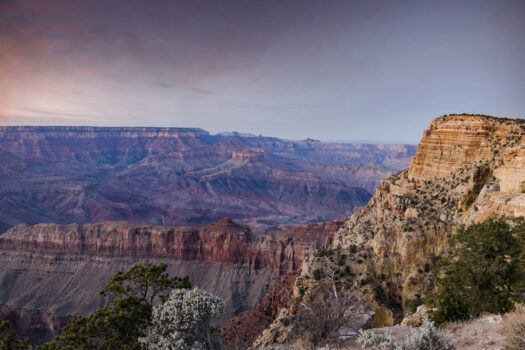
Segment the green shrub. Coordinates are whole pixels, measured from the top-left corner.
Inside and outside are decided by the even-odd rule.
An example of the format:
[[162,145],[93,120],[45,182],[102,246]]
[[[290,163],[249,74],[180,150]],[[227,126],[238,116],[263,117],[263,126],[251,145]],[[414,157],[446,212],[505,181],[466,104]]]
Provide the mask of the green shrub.
[[468,228],[460,227],[456,235],[449,240],[450,256],[446,258],[441,258],[436,267],[437,283],[435,291],[427,297],[427,302],[436,309],[431,316],[438,323],[449,321],[463,320],[480,316],[483,312],[496,313],[504,313],[513,309],[514,302],[522,297],[522,287],[520,283],[525,277],[520,258],[522,251],[516,238],[517,232],[511,229],[505,221],[489,219],[484,222],[472,225]]
[[38,350],[56,350],[89,349],[97,350],[113,349],[140,350],[141,346],[138,341],[139,337],[143,335],[151,320],[153,302],[164,301],[168,296],[171,289],[187,289],[192,287],[188,277],[183,278],[175,277],[170,278],[167,272],[167,265],[162,263],[157,265],[149,263],[145,265],[137,264],[133,266],[126,272],[120,271],[116,272],[100,294],[111,298],[109,304],[97,310],[88,317],[78,316],[68,325],[62,329],[61,335],[56,337],[51,341],[37,347]]
[[29,341],[17,339],[15,333],[12,329],[9,321],[0,321],[0,350],[29,350],[33,348]]
[[418,295],[416,298],[412,299],[409,300],[406,305],[407,310],[411,313],[414,313],[417,309],[422,303],[422,301],[420,297]]

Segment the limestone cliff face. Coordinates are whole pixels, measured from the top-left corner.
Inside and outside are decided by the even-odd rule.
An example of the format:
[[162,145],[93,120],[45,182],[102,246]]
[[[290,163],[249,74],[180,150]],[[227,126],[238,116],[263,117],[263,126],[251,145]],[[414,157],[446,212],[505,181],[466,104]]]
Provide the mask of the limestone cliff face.
[[520,148],[523,126],[523,121],[519,120],[503,119],[482,116],[460,115],[454,115],[436,118],[425,132],[417,151],[411,163],[409,170],[409,177],[417,181],[432,180],[443,177],[458,169],[466,166],[475,161],[492,161],[499,157],[498,152],[503,149],[508,150],[514,147]]
[[433,282],[430,272],[434,259],[444,253],[448,237],[454,233],[459,225],[482,220],[491,216],[525,216],[525,194],[521,194],[525,181],[525,121],[502,119],[483,116],[453,115],[435,119],[426,131],[409,169],[383,180],[368,205],[350,217],[342,228],[329,237],[323,249],[306,259],[294,287],[295,301],[255,342],[256,347],[263,347],[274,342],[285,342],[293,329],[281,319],[293,317],[298,306],[332,291],[334,287],[367,302],[367,308],[374,313],[375,326],[391,325],[401,320],[406,312],[406,305],[410,300],[422,297],[423,293]]
[[[82,225],[75,224],[63,225],[52,224],[24,225],[15,226],[0,237],[0,306],[0,316],[11,320],[20,335],[28,335],[37,342],[57,332],[73,315],[90,313],[104,304],[104,299],[98,294],[116,270],[126,270],[135,263],[160,262],[167,263],[169,274],[181,276],[189,275],[192,283],[224,299],[226,303],[226,313],[223,322],[236,313],[256,306],[269,290],[285,276],[296,273],[304,258],[314,249],[322,244],[330,232],[336,231],[343,223],[338,222],[300,227],[291,232],[279,231],[263,236],[254,236],[248,227],[225,218],[213,224],[203,226],[181,227],[141,225],[124,222],[110,222]],[[265,303],[259,310],[269,308]]]

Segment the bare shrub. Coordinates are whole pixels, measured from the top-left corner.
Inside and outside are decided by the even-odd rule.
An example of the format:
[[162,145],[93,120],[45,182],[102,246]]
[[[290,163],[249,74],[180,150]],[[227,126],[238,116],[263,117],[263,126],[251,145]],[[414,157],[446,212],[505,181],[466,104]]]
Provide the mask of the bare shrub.
[[299,336],[301,337],[296,338],[292,345],[292,349],[295,350],[314,350],[316,347],[313,342],[311,333],[306,333]]
[[319,297],[307,305],[302,303],[297,311],[295,328],[296,338],[296,342],[306,342],[315,346],[319,345],[330,340],[334,340],[337,335],[338,329],[346,323],[348,315],[347,311],[350,305],[351,300],[348,294],[339,295],[336,293],[323,297]]
[[520,350],[525,349],[525,310],[522,306],[513,311],[503,316],[502,325],[499,331],[505,338],[504,342],[504,346],[506,350]]

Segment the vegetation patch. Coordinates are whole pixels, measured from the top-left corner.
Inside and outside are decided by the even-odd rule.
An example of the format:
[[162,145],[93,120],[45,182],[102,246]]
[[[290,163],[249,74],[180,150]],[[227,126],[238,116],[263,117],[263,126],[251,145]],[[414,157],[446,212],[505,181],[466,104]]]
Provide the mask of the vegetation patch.
[[504,313],[512,310],[516,301],[524,300],[524,250],[519,243],[524,241],[517,238],[524,236],[525,226],[521,220],[513,229],[503,220],[488,219],[484,222],[472,225],[468,228],[460,227],[456,235],[449,240],[449,256],[441,258],[436,265],[437,284],[435,290],[428,296],[426,301],[436,309],[431,315],[432,319],[439,323],[450,321],[458,321],[478,317],[483,313]]

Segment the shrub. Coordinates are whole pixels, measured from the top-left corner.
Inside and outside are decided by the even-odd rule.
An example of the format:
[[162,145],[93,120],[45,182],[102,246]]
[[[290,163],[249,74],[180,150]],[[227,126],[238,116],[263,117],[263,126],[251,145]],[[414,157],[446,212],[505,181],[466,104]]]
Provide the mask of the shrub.
[[438,333],[433,322],[427,319],[426,318],[420,328],[411,328],[411,334],[406,338],[404,342],[398,342],[389,334],[376,334],[374,331],[370,330],[364,332],[360,330],[360,335],[357,342],[364,348],[372,350],[454,350],[455,348],[450,341],[450,337],[442,334]]
[[414,313],[417,309],[422,303],[422,301],[420,297],[419,296],[415,297],[417,298],[411,299],[407,302],[406,307],[410,313]]
[[520,350],[525,349],[525,311],[523,308],[519,308],[515,311],[503,316],[502,324],[500,332],[505,338],[504,342],[504,346],[505,350]]
[[32,346],[29,341],[16,339],[16,333],[12,330],[11,325],[9,321],[0,321],[0,350],[31,350]]
[[335,293],[324,298],[319,297],[308,304],[309,305],[302,304],[297,313],[294,328],[295,338],[296,344],[310,344],[313,346],[317,346],[335,336],[338,329],[348,321],[348,315],[347,311],[351,303],[351,297],[347,294],[339,295]]
[[520,264],[521,249],[515,236],[515,232],[502,220],[489,219],[484,222],[472,225],[468,228],[460,227],[456,235],[449,240],[450,252],[450,257],[440,259],[436,267],[437,274],[437,286],[435,292],[427,296],[427,302],[437,310],[430,315],[436,322],[455,321],[467,319],[480,316],[483,312],[494,313],[504,313],[513,309],[514,302],[520,299],[521,286],[520,282],[524,277],[523,269]]
[[360,330],[360,335],[358,339],[358,342],[363,348],[373,350],[403,350],[400,344],[392,337],[390,333],[386,334],[382,334],[376,333],[371,330],[364,331]]
[[449,336],[438,333],[435,327],[434,322],[427,319],[425,319],[420,327],[411,330],[411,334],[404,343],[402,348],[405,350],[451,350],[455,349],[455,346],[451,344],[451,340]]
[[210,324],[213,319],[223,313],[224,309],[224,304],[222,300],[217,297],[211,295],[202,290],[196,288],[191,290],[183,289],[172,290],[167,299],[164,303],[154,308],[152,318],[152,324],[148,329],[145,337],[140,337],[139,341],[146,350],[161,350],[170,349],[187,350],[208,349],[208,350],[225,348],[220,340],[214,333]]
[[113,349],[140,350],[138,339],[145,331],[150,323],[152,311],[152,304],[156,301],[163,300],[172,288],[190,288],[191,284],[188,277],[183,278],[175,277],[170,278],[166,271],[167,265],[162,263],[157,265],[149,263],[145,265],[139,264],[132,266],[127,272],[119,271],[112,276],[110,281],[100,293],[111,298],[109,304],[99,309],[87,318],[82,316],[73,319],[71,323],[62,329],[61,335],[56,337],[50,342],[39,346],[38,350],[103,349]]
[[294,341],[292,345],[292,349],[295,350],[315,350],[316,347],[313,342],[313,337],[311,333],[305,333]]

